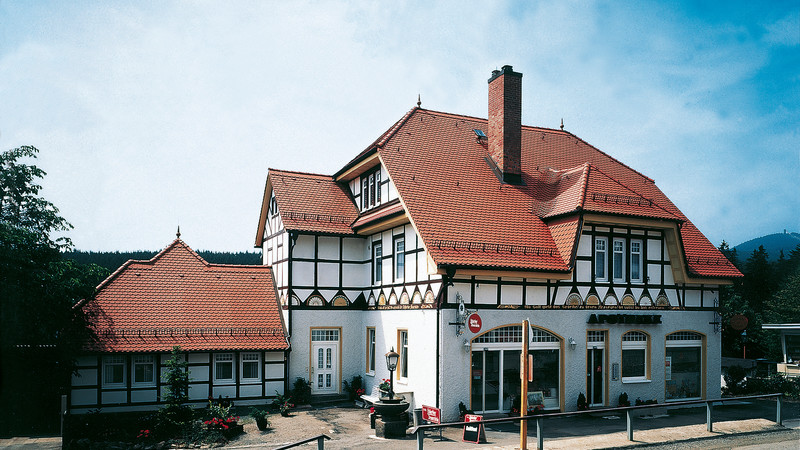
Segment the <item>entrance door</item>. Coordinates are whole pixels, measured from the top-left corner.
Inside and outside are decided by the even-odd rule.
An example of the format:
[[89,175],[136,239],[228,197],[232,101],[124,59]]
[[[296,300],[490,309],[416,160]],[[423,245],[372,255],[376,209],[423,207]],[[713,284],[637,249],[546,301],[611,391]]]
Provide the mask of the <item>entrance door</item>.
[[316,394],[337,393],[338,367],[338,342],[322,341],[324,342],[313,342],[312,349],[313,361],[311,382],[312,388],[312,392]]
[[604,397],[605,373],[604,348],[591,348],[587,350],[587,381],[588,403],[592,406],[597,406],[604,405]]

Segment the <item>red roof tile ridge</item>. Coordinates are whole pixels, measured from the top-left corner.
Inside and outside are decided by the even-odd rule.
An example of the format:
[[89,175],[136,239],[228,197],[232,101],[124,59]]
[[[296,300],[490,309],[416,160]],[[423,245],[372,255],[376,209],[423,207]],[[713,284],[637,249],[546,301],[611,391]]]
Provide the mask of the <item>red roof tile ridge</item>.
[[336,172],[333,176],[335,178],[346,171],[350,167],[359,161],[371,152],[384,145],[387,140],[396,133],[399,128],[408,120],[414,112],[422,109],[418,106],[415,106],[405,114],[376,139],[357,155]]
[[306,178],[313,177],[323,178],[327,180],[331,180],[334,178],[330,175],[320,174],[307,172],[287,170],[271,168],[267,169],[270,173],[274,173],[278,175],[291,176],[302,177]]
[[603,151],[594,146],[583,139],[572,133],[567,131],[563,131],[563,133],[573,137],[596,151],[616,163],[632,171],[646,180],[654,184],[655,184],[655,180],[645,175],[633,168]]
[[603,175],[622,187],[632,192],[643,199],[647,200],[651,205],[663,211],[673,217],[677,220],[682,221],[686,220],[682,217],[675,214],[675,212],[665,208],[660,205],[654,200],[651,198],[646,197],[631,187],[621,182],[612,176],[606,173],[598,167],[590,163],[591,168]]
[[578,205],[579,209],[584,209],[586,195],[588,188],[589,173],[591,166],[588,162],[583,164],[583,169],[582,174],[583,180],[579,196]]

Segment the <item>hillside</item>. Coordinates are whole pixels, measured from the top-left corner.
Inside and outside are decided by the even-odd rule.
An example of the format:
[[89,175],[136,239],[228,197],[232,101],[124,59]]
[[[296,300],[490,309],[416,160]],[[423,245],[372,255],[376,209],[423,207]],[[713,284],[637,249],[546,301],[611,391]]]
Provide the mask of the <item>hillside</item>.
[[792,232],[785,232],[767,235],[747,241],[736,246],[735,248],[740,258],[746,259],[755,250],[762,245],[767,252],[770,260],[774,261],[778,259],[781,249],[787,258],[789,253],[800,245],[800,233]]

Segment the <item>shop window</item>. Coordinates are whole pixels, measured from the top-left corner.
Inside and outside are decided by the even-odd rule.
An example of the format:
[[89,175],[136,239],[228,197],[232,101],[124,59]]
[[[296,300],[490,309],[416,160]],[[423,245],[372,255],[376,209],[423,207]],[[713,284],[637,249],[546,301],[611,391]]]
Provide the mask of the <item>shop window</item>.
[[381,284],[382,280],[382,275],[383,271],[382,266],[382,242],[374,242],[373,245],[373,252],[374,254],[373,258],[374,276],[374,284]]
[[241,380],[260,380],[260,354],[256,352],[241,353]]
[[155,384],[155,360],[154,355],[135,355],[133,358],[133,380],[134,384]]
[[703,374],[704,370],[703,357],[703,336],[698,333],[687,331],[683,331],[670,334],[666,338],[665,379],[665,400],[677,400],[698,399],[702,398]]
[[121,355],[115,355],[111,356],[107,356],[103,358],[103,386],[117,386],[124,385],[125,381],[125,357]]
[[630,245],[630,282],[642,282],[642,240],[631,240]]
[[404,280],[405,260],[405,240],[403,236],[394,238],[394,275],[396,280]]
[[398,379],[407,379],[409,371],[408,370],[408,330],[398,330],[398,349],[399,357],[397,369],[397,373]]
[[607,238],[596,238],[595,243],[595,279],[599,281],[607,281]]
[[[509,412],[516,403],[521,392],[520,379],[520,345],[522,338],[522,328],[518,325],[511,325],[490,330],[474,338],[471,344],[471,409],[482,412]],[[530,396],[540,399],[546,410],[558,410],[560,406],[561,368],[560,363],[561,339],[548,331],[531,326],[529,354],[532,364],[532,375],[533,381],[528,383],[528,391]]]
[[233,353],[221,353],[219,354],[215,354],[214,380],[220,382],[233,382],[234,377],[233,364]]
[[629,331],[622,336],[622,382],[628,382],[647,381],[649,372],[648,367],[648,355],[649,339],[646,333],[639,331]]
[[375,356],[376,348],[376,331],[374,327],[367,327],[367,340],[366,344],[367,348],[367,365],[366,372],[370,374],[375,374],[375,366],[376,360]]

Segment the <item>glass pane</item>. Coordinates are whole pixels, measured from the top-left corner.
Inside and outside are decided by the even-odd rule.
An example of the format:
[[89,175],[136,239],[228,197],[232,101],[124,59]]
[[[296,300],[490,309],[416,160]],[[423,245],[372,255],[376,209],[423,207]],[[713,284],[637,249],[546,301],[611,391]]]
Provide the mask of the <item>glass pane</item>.
[[[595,258],[595,272],[596,278],[600,279],[604,279],[606,277],[605,270],[605,251],[596,251]],[[602,241],[598,241],[598,244],[605,243]]]
[[786,357],[788,363],[796,363],[800,361],[800,335],[788,335],[788,333],[785,337],[786,349]]
[[643,349],[630,349],[626,350],[622,350],[622,378],[631,377],[645,377],[645,355],[646,351]]
[[318,388],[323,388],[323,376],[322,374],[318,374]]
[[242,370],[242,378],[249,379],[254,379],[258,378],[258,362],[251,361],[247,361],[243,363]]
[[701,396],[701,349],[698,347],[684,347],[680,348],[667,348],[666,355],[671,361],[671,373],[667,373],[666,388],[666,399],[692,398]]
[[124,371],[122,365],[115,364],[105,365],[104,383],[121,383],[124,381],[123,376]]
[[134,381],[138,383],[149,383],[154,380],[153,373],[153,364],[136,364],[134,368]]
[[513,399],[521,394],[520,364],[520,357],[521,351],[509,350],[503,350],[503,410],[508,412],[511,408]]
[[529,392],[541,391],[544,398],[544,407],[550,408],[559,406],[559,382],[560,378],[559,363],[559,350],[553,349],[547,350],[534,350],[529,352],[533,357],[533,381],[529,382],[528,387]]
[[326,388],[330,388],[331,386],[331,374],[326,374]]
[[318,350],[318,369],[322,369],[324,366],[324,358],[323,349],[321,348],[319,349]]
[[477,411],[483,410],[482,398],[483,398],[483,351],[472,352],[472,365],[471,388],[471,404],[470,409]]
[[327,348],[326,351],[326,369],[330,369],[331,367],[332,361],[331,363],[332,356],[332,352],[330,348]]
[[631,254],[631,280],[641,280],[640,269],[640,254]]
[[603,349],[589,349],[587,352],[587,384],[589,391],[588,397],[591,404],[601,404],[603,401],[603,387],[604,373]]
[[219,380],[225,380],[233,378],[232,369],[232,362],[217,362],[215,369],[215,378]]
[[500,409],[500,351],[485,351],[485,380],[484,384],[485,394],[485,411],[495,411]]

